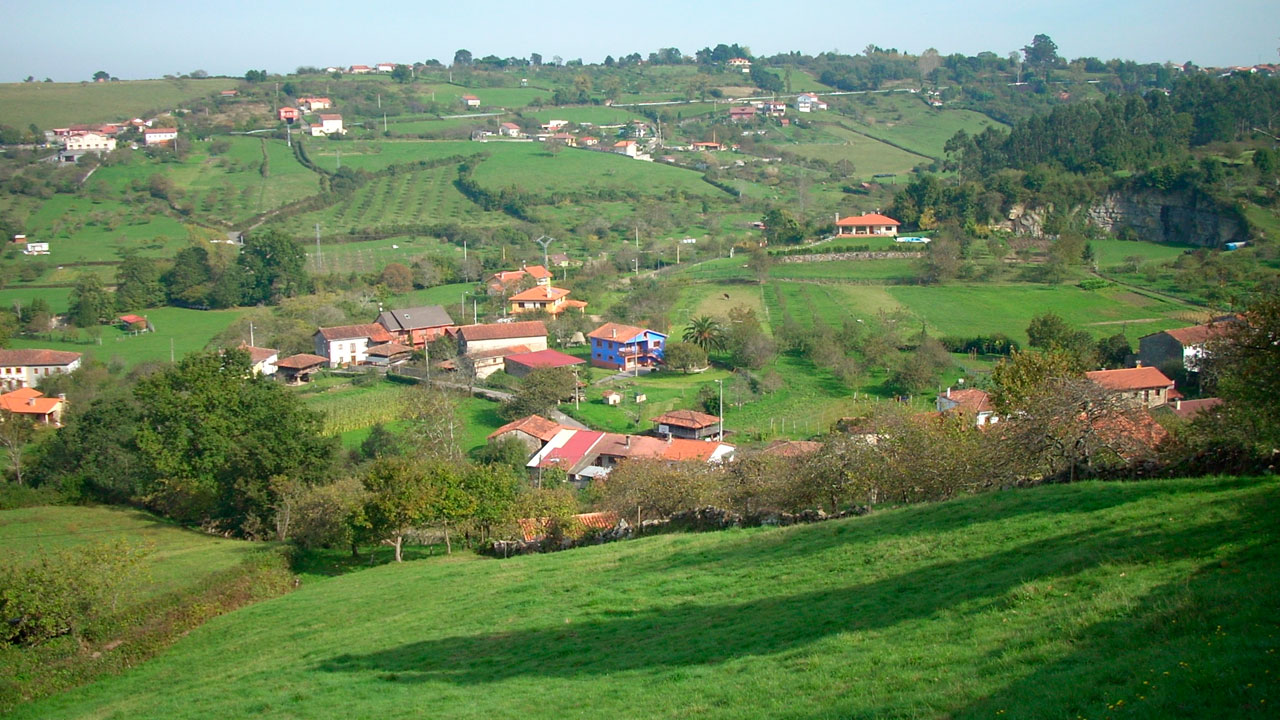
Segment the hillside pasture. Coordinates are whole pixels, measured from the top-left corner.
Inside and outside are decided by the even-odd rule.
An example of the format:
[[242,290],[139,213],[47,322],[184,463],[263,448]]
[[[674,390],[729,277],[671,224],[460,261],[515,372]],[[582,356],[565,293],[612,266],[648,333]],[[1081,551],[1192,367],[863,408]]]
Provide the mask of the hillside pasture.
[[[1004,125],[979,112],[946,108],[941,109],[928,106],[920,95],[901,93],[871,95],[835,96],[828,99],[832,106],[850,117],[843,119],[841,123],[868,135],[885,140],[919,154],[933,158],[941,158],[947,141],[962,129],[971,135],[979,134],[989,127],[1004,129]],[[816,113],[815,119],[824,117],[825,113]]]
[[317,138],[305,141],[306,154],[315,165],[329,171],[335,171],[341,166],[369,171],[377,171],[392,165],[399,165],[440,159],[457,155],[466,156],[478,154],[487,150],[491,145],[466,141],[388,140],[337,141]]
[[691,196],[725,196],[722,192],[702,181],[698,173],[657,163],[643,162],[613,153],[566,148],[553,156],[542,143],[486,143],[481,146],[492,155],[479,164],[475,172],[476,181],[489,188],[515,186],[539,195],[555,192],[569,192],[610,188],[634,191],[652,195],[661,195],[671,191],[681,192]]
[[831,142],[784,145],[780,147],[810,159],[823,159],[833,162],[847,160],[854,164],[856,177],[868,179],[877,174],[906,174],[916,166],[929,161],[929,157],[908,152],[873,138],[836,126],[828,126],[823,129],[824,134],[831,137]]
[[14,337],[7,342],[10,348],[42,348],[83,353],[105,363],[117,360],[130,367],[146,361],[167,362],[171,357],[180,358],[190,352],[204,349],[212,338],[221,332],[246,310],[242,309],[204,311],[170,307],[162,307],[136,311],[146,316],[157,330],[135,335],[116,326],[102,327],[99,341],[94,341],[87,331],[72,329],[65,334],[59,331],[43,337]]
[[42,129],[83,123],[121,121],[152,112],[165,111],[180,107],[188,100],[214,94],[224,89],[234,89],[239,81],[235,79],[211,78],[207,79],[145,80],[101,83],[90,82],[70,83],[0,83],[0,123],[23,129],[33,123]]

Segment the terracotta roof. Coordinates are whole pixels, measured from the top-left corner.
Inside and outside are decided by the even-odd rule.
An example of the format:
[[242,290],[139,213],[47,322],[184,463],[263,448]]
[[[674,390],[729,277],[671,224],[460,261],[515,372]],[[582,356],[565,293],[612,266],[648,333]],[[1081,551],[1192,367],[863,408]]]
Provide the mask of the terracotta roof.
[[145,323],[146,319],[141,316],[134,314],[128,314],[117,317],[118,321],[131,325],[136,324]]
[[452,319],[444,308],[438,305],[431,305],[418,307],[383,311],[378,315],[377,322],[388,330],[395,331],[408,331],[435,327],[450,326],[454,324]]
[[519,130],[520,126],[514,123],[510,122],[505,122],[501,124],[501,127]]
[[341,121],[343,117],[339,114],[319,114],[318,117],[323,121],[327,121],[334,120]]
[[899,221],[884,215],[876,213],[872,213],[859,216],[853,216],[839,219],[836,224],[843,227],[856,226],[901,225]]
[[516,302],[524,302],[539,301],[552,302],[568,295],[570,291],[566,289],[549,286],[536,286],[510,296],[509,300]]
[[15,413],[46,415],[56,410],[63,400],[57,397],[44,397],[42,393],[32,388],[23,388],[13,392],[0,395],[0,409]]
[[553,438],[565,426],[537,415],[531,415],[511,422],[504,425],[488,435],[486,439],[491,440],[505,433],[513,431],[523,432],[537,438],[545,443]]
[[1184,346],[1201,344],[1213,338],[1221,336],[1228,332],[1233,323],[1229,321],[1223,322],[1213,322],[1205,324],[1168,330],[1164,332],[1172,337]]
[[328,363],[328,359],[321,356],[305,353],[301,353],[279,360],[276,364],[278,368],[290,370],[301,370],[310,368],[319,365],[324,365]]
[[252,346],[246,344],[242,344],[238,348],[249,353],[251,364],[258,364],[278,355],[279,350]]
[[[520,345],[508,346],[466,353],[464,357],[474,360],[499,357],[504,358],[511,355],[525,354],[531,352],[531,349],[525,345]],[[446,361],[440,365],[443,367],[450,361]]]
[[975,414],[994,411],[994,406],[991,401],[989,394],[982,390],[973,388],[958,390],[950,390],[942,395],[940,399],[949,400],[956,405],[952,409]]
[[661,457],[665,459],[675,461],[686,461],[695,460],[705,462],[710,461],[715,453],[723,444],[719,442],[706,441],[683,438],[671,438],[669,442],[663,442],[666,446]]
[[147,134],[172,133],[176,133],[178,132],[177,128],[152,128],[144,131],[144,135]]
[[586,363],[581,359],[553,349],[546,349],[540,351],[508,355],[505,360],[533,368],[547,368],[564,367]]
[[320,328],[316,332],[329,341],[363,338],[379,343],[392,342],[392,337],[383,326],[376,323],[363,324]]
[[[571,516],[572,523],[588,529],[611,529],[617,526],[619,518],[616,512],[610,511],[588,513]],[[551,518],[521,518],[517,520],[525,541],[530,542],[544,538],[551,522]]]
[[1171,404],[1167,406],[1173,413],[1179,417],[1186,419],[1191,419],[1202,412],[1222,404],[1223,401],[1219,398],[1205,398],[1194,400],[1182,400]]
[[536,279],[549,279],[554,277],[554,274],[545,267],[541,265],[531,265],[522,269],[528,274]]
[[627,435],[615,433],[607,433],[595,449],[599,454],[622,458],[657,458],[662,456],[668,444],[663,439],[642,435]]
[[769,455],[792,458],[810,455],[822,449],[822,443],[813,441],[776,440],[761,452]]
[[672,410],[652,420],[656,423],[694,429],[699,429],[720,423],[720,418],[693,410]]
[[570,308],[584,308],[589,304],[585,301],[568,299],[562,303],[563,307]]
[[65,366],[73,363],[81,358],[81,353],[43,349],[0,349],[0,366]]
[[643,334],[647,331],[643,328],[610,322],[603,325],[589,333],[587,337],[592,338],[606,340],[615,340],[625,342]]
[[392,357],[396,355],[410,353],[414,350],[411,348],[392,342],[391,342],[371,347],[366,350],[366,355],[378,357]]
[[1150,366],[1112,370],[1104,370],[1087,372],[1085,376],[1107,390],[1122,391],[1171,387],[1174,383],[1158,369]]
[[530,337],[545,337],[547,333],[545,325],[540,321],[525,321],[521,322],[465,325],[459,328],[457,332],[462,339],[467,342],[482,340],[507,339]]

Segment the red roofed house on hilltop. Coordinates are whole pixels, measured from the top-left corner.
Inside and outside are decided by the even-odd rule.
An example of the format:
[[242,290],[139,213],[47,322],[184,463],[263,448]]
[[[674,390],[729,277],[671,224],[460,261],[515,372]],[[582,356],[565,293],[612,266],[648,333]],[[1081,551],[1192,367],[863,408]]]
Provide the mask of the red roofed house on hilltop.
[[728,60],[726,64],[730,69],[738,69],[745,73],[749,73],[752,64],[750,60],[745,58],[736,57]]
[[374,72],[372,67],[365,65],[353,65],[348,69],[349,74],[368,74]]
[[1087,372],[1086,377],[1104,389],[1137,400],[1144,406],[1149,408],[1164,405],[1169,401],[1169,393],[1174,390],[1174,382],[1155,367],[1140,367],[1112,370],[1104,370]]
[[317,355],[325,357],[332,368],[366,363],[368,347],[392,342],[394,339],[383,326],[376,323],[320,328],[313,335]]
[[943,394],[939,395],[936,400],[936,408],[939,413],[954,411],[973,418],[975,425],[982,426],[999,422],[1000,417],[995,414],[995,409],[988,393],[982,390],[973,388],[967,389],[953,390],[949,386]]
[[45,397],[43,393],[30,387],[26,387],[4,394],[0,394],[0,410],[29,417],[36,422],[43,424],[61,425],[60,420],[65,407],[65,396],[61,395],[52,398]]
[[853,236],[896,236],[898,227],[901,223],[894,219],[878,213],[872,213],[859,216],[841,218],[837,217],[836,225],[838,236],[848,235]]
[[571,367],[576,365],[585,364],[585,360],[551,349],[546,349],[541,351],[513,354],[504,357],[504,366],[507,373],[516,377],[525,377],[535,369],[565,367]]
[[721,434],[722,430],[721,418],[692,410],[672,410],[652,420],[656,423],[656,432],[661,435],[669,435],[679,438],[699,440]]
[[1224,336],[1238,320],[1237,316],[1230,315],[1217,318],[1206,324],[1168,330],[1144,336],[1139,339],[1138,357],[1142,364],[1154,367],[1162,367],[1171,362],[1180,362],[1185,370],[1196,372],[1200,370],[1205,353],[1205,345],[1207,341]]
[[33,386],[41,379],[50,375],[69,373],[80,367],[81,353],[41,349],[0,349],[0,389],[16,389]]

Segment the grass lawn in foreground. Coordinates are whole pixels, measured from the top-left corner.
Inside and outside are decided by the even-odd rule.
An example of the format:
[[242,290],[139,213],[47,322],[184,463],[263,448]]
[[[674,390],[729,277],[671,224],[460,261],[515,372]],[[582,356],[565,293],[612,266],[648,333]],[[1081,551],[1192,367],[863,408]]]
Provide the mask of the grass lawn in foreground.
[[1269,717],[1280,691],[1280,646],[1273,603],[1280,590],[1276,516],[1280,503],[1277,479],[1210,478],[1109,484],[1092,482],[995,493],[808,526],[669,535],[539,556],[449,564],[426,562],[384,566],[304,586],[293,593],[212,620],[161,656],[124,674],[17,710],[16,718],[232,717],[313,718],[398,716],[429,699],[431,717],[473,718],[599,715],[657,718],[896,718]]

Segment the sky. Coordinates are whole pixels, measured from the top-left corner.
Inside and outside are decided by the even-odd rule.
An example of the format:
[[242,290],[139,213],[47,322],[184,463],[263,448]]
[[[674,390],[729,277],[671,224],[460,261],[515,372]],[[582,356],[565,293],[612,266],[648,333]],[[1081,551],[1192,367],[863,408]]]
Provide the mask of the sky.
[[1064,57],[1124,58],[1141,62],[1190,61],[1205,67],[1280,62],[1280,0],[1017,0],[897,0],[871,3],[806,0],[722,0],[584,4],[497,0],[481,2],[421,0],[258,2],[238,0],[103,5],[99,0],[59,0],[54,16],[12,0],[0,0],[0,82],[18,82],[28,76],[64,81],[86,80],[99,69],[122,79],[154,78],[201,69],[211,74],[241,76],[248,68],[283,74],[303,65],[321,66],[421,61],[434,58],[449,64],[456,50],[465,48],[477,56],[526,57],[531,53],[599,63],[604,58],[677,46],[685,55],[718,43],[740,43],[759,56],[796,50],[809,55],[832,50],[853,54],[871,44],[916,53],[931,47],[944,54],[990,51],[1003,55],[1026,46],[1037,33],[1050,35]]

